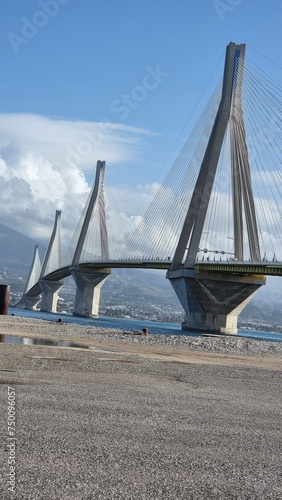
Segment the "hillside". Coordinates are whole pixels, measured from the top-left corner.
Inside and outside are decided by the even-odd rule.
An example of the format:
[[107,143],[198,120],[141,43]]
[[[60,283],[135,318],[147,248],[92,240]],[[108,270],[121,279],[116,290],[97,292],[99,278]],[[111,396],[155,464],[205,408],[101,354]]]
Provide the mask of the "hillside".
[[8,266],[6,267],[12,268],[20,266],[26,267],[30,262],[33,256],[35,241],[19,232],[12,229],[0,223],[0,266],[3,267]]

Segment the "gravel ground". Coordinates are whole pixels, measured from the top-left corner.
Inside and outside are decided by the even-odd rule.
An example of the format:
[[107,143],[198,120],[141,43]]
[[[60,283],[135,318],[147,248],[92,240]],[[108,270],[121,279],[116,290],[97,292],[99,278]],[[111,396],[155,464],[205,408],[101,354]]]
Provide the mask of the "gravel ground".
[[[281,344],[225,337],[143,336],[70,324],[61,324],[7,316],[0,319],[0,334],[70,340],[92,348],[86,349],[0,344],[1,441],[4,445],[0,453],[3,473],[0,484],[0,498],[57,500],[112,499],[143,499],[147,500],[186,499],[282,499],[281,472]],[[9,447],[7,423],[8,417],[7,387],[15,388],[16,410],[16,492],[9,492],[7,481]]]
[[109,341],[128,344],[130,343],[147,346],[180,347],[200,351],[209,351],[217,353],[236,353],[252,355],[261,355],[268,354],[282,356],[282,342],[259,341],[252,339],[233,336],[213,336],[205,337],[199,336],[171,335],[160,335],[154,334],[145,336],[138,332],[124,332],[118,329],[98,328],[94,326],[85,326],[72,323],[58,323],[54,321],[46,321],[29,318],[24,318],[13,316],[2,316],[0,324],[0,334],[27,336],[39,338],[43,337],[63,341],[67,340],[75,342],[82,342],[87,345],[92,343],[94,340]]

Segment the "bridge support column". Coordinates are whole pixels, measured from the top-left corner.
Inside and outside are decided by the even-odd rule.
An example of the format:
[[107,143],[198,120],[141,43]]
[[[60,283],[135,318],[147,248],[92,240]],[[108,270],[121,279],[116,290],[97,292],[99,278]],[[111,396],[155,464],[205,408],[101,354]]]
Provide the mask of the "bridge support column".
[[206,275],[200,275],[191,269],[181,269],[174,271],[167,271],[167,277],[171,283],[180,301],[185,312],[185,316],[182,325],[182,330],[201,331],[222,334],[237,335],[237,323],[239,315],[261,286],[265,284],[265,278],[262,276],[243,276],[237,277],[217,274],[216,276]]
[[35,297],[29,296],[23,296],[20,301],[16,306],[18,308],[29,310],[35,310],[37,305],[41,299],[41,297],[39,296]]
[[73,315],[76,316],[89,317],[98,316],[99,312],[100,293],[102,285],[106,280],[111,272],[111,269],[86,269],[72,268],[71,273],[76,284],[76,291]]
[[42,292],[41,306],[40,310],[43,312],[57,312],[57,304],[59,295],[59,291],[63,285],[62,281],[50,281],[42,279],[43,280],[39,280],[39,284]]

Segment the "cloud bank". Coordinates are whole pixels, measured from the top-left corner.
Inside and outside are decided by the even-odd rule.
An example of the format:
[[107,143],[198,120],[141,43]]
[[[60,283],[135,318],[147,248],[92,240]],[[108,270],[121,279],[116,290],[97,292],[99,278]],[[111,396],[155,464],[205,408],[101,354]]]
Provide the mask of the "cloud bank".
[[[92,178],[97,160],[101,159],[112,165],[132,163],[140,157],[145,138],[151,135],[149,131],[119,124],[76,121],[72,121],[27,114],[0,114],[0,178],[2,187],[0,201],[2,222],[36,240],[48,240],[52,228],[55,211],[58,209],[62,210],[63,227],[71,234],[74,228],[74,221],[78,219],[85,203],[90,189],[86,179],[87,173],[91,172]],[[137,197],[129,186],[120,186],[120,198],[131,200],[129,214],[124,210],[117,214],[110,210],[109,217],[115,219],[114,228],[120,234],[119,224],[129,223],[145,194],[141,186],[137,190]],[[111,202],[111,193],[109,192],[107,201]]]

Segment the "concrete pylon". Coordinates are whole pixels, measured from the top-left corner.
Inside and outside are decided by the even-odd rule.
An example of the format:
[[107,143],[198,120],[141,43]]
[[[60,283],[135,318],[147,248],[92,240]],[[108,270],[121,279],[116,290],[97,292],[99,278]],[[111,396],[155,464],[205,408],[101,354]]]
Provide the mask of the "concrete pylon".
[[263,276],[245,276],[244,278],[218,274],[213,278],[209,275],[199,275],[193,270],[185,269],[174,272],[173,279],[169,279],[180,301],[185,312],[184,320],[182,324],[182,330],[203,331],[221,334],[237,334],[237,326],[238,316],[253,297],[261,285],[265,284],[265,280]]
[[59,291],[64,283],[62,280],[58,281],[52,281],[45,279],[46,273],[47,275],[50,268],[50,260],[52,259],[52,255],[55,250],[56,254],[55,257],[57,262],[53,267],[60,269],[62,261],[61,252],[61,211],[56,210],[53,230],[50,239],[44,259],[40,275],[39,284],[41,289],[42,295],[41,305],[40,310],[43,312],[57,312],[57,304],[59,295]]
[[57,304],[59,296],[59,291],[63,285],[62,281],[39,280],[39,284],[41,289],[42,295],[40,310],[43,312],[57,312]]
[[110,274],[110,269],[101,269],[97,270],[89,269],[81,269],[77,268],[72,270],[72,275],[76,284],[76,291],[73,315],[75,316],[92,317],[97,317],[99,313],[100,292],[103,284]]
[[37,305],[40,301],[40,295],[31,295],[30,290],[37,283],[40,276],[41,270],[41,266],[39,254],[38,249],[38,245],[35,245],[34,249],[34,253],[32,262],[26,283],[22,298],[20,300],[16,305],[17,308],[27,309],[28,310],[35,310]]
[[[242,204],[244,204],[250,253],[252,260],[260,260],[260,253],[257,226],[244,124],[241,124],[240,137],[236,123],[239,114],[243,118],[241,98],[245,52],[245,45],[237,45],[231,42],[226,49],[225,64],[221,99],[193,193],[172,263],[171,268],[167,273],[167,277],[170,281],[185,311],[185,316],[182,328],[187,330],[210,331],[217,333],[232,334],[237,334],[237,320],[239,314],[261,285],[265,284],[265,276],[247,278],[244,276],[236,278],[223,273],[216,276],[212,273],[206,276],[197,274],[194,268],[211,195],[219,158],[228,123],[231,118],[231,151],[233,190],[234,232],[235,257],[243,260],[243,247]],[[236,153],[236,147],[241,151]],[[235,147],[234,136],[237,140]]]
[[16,305],[17,308],[31,310],[35,310],[37,306],[41,299],[41,297],[39,296],[35,297],[29,296],[23,296],[20,300]]
[[97,161],[95,181],[87,209],[76,248],[74,253],[71,270],[72,275],[76,284],[76,294],[73,315],[78,316],[98,316],[100,295],[100,291],[103,284],[111,272],[111,269],[104,269],[101,262],[101,269],[94,269],[86,266],[80,267],[80,260],[91,218],[95,206],[98,202],[99,224],[101,247],[101,260],[109,260],[109,248],[106,221],[104,194],[104,185],[105,161]]

